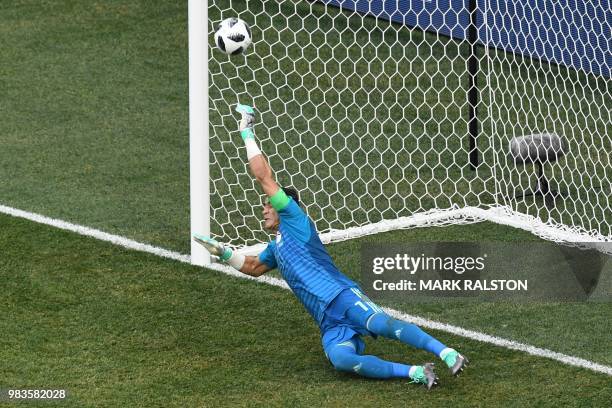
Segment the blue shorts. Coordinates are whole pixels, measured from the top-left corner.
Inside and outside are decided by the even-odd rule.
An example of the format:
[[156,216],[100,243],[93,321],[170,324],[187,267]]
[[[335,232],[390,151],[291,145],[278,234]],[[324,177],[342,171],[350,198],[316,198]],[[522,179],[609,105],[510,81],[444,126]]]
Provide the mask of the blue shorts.
[[[324,350],[327,356],[330,349],[338,345],[352,347],[358,354],[362,354],[365,349],[365,344],[361,338],[364,335],[376,336],[367,330],[366,323],[369,317],[374,314],[382,312],[382,309],[374,303],[357,288],[350,288],[342,291],[336,297],[328,306],[324,313],[324,316],[320,326],[321,330],[321,339]],[[364,312],[360,314],[359,322],[349,322],[344,313],[352,306],[357,306]]]

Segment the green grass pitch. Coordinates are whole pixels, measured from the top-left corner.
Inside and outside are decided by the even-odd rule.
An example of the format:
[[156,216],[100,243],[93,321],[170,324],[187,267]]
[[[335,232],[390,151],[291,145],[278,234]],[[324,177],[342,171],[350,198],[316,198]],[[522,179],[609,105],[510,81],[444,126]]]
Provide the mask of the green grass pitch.
[[[466,351],[474,366],[459,379],[451,379],[441,370],[443,386],[431,393],[402,381],[371,381],[333,371],[323,354],[315,325],[288,291],[131,251],[0,214],[0,275],[3,291],[0,301],[0,387],[66,387],[70,397],[61,406],[403,406],[415,400],[422,404],[465,406],[606,406],[612,397],[610,376],[439,332],[435,336]],[[189,247],[188,103],[186,1],[155,2],[130,0],[84,1],[19,0],[0,4],[0,32],[2,36],[0,150],[0,203],[89,226],[187,254]],[[439,304],[417,304],[405,312],[576,356],[612,366],[609,340],[612,316],[610,303],[580,304],[465,305],[451,310]],[[340,269],[358,279],[360,245],[370,242],[460,241],[531,241],[537,239],[524,232],[482,222],[474,225],[397,231],[328,246]],[[390,341],[368,341],[368,352],[399,361],[422,362],[429,356]],[[305,194],[315,215],[324,215],[339,198],[326,184],[317,194]],[[384,215],[434,204],[435,199],[413,197],[381,210]],[[458,45],[442,39],[448,52],[456,51],[455,65],[441,67],[455,81],[464,68]],[[443,111],[449,121],[440,121],[442,133],[462,124],[460,111]],[[277,166],[284,156],[303,154],[303,147],[281,146],[271,162]],[[224,105],[212,118],[214,125],[234,129]],[[217,204],[229,193],[255,200],[256,194],[245,194],[218,183]],[[312,148],[316,140],[297,136],[306,124],[296,121],[293,137]],[[340,223],[376,215],[359,211],[340,215]],[[432,43],[431,37],[406,31],[407,39],[422,45]],[[316,126],[316,108],[304,105],[303,116]],[[348,208],[366,208],[367,203],[349,196]],[[244,169],[243,155],[236,153],[229,164]],[[261,108],[272,113],[285,107],[265,107],[265,98],[258,96]],[[371,131],[384,131],[389,122],[371,123]],[[293,157],[287,161],[287,172],[300,169]],[[432,105],[435,114],[450,100],[443,99]],[[264,152],[273,149],[273,138],[264,139]],[[271,117],[263,116],[261,125],[273,129]],[[239,209],[251,215],[250,201],[245,201]],[[425,117],[411,126],[433,126]],[[256,44],[257,52],[265,55],[266,42]],[[219,8],[212,8],[211,19],[221,18]],[[442,183],[440,191],[452,191],[456,186]],[[416,97],[429,102],[435,96],[424,93]],[[259,79],[253,75],[246,86],[254,87]],[[582,147],[588,157],[601,153]],[[452,146],[463,148],[460,140],[451,138]],[[240,12],[246,3],[230,2]],[[427,159],[426,155],[413,157],[417,164]],[[533,126],[546,115],[533,115]],[[610,124],[590,123],[594,130]],[[455,92],[463,92],[461,83],[455,82]],[[425,186],[415,185],[415,197]],[[233,104],[234,95],[222,99]],[[453,167],[452,175],[465,170]],[[393,139],[388,146],[404,143]],[[223,65],[210,66],[213,73]],[[256,226],[255,217],[246,220]]]
[[[150,255],[124,250],[112,245],[6,216],[0,216],[2,256],[0,260],[0,275],[3,285],[0,351],[3,387],[55,387],[68,389],[69,397],[60,406],[313,406],[403,406],[411,401],[433,405],[497,406],[605,406],[612,396],[609,376],[434,331],[434,335],[469,352],[474,365],[459,378],[451,378],[441,369],[442,386],[431,392],[403,381],[372,381],[334,371],[321,350],[317,328],[288,291],[235,278]],[[479,321],[480,327],[510,325],[508,331],[531,331],[530,339],[551,346],[565,346],[569,351],[610,363],[609,351],[600,349],[609,333],[609,309],[558,307],[544,305],[541,316],[534,316],[536,310],[504,311],[495,322]],[[425,361],[429,356],[389,340],[367,341],[368,352],[399,361]],[[347,268],[356,261],[349,256],[351,242],[332,246],[331,251],[341,267]],[[410,310],[414,312],[453,320],[445,310]],[[467,233],[486,234],[484,226],[470,226]],[[571,332],[581,333],[575,344],[567,329],[571,320]],[[558,312],[558,320],[542,318]],[[467,231],[450,231],[456,238]]]

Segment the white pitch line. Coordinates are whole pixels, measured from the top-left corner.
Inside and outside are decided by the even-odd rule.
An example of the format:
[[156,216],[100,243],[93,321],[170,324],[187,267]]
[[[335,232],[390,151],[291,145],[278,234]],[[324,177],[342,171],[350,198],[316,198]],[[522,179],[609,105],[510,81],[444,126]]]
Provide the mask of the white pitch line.
[[[593,362],[588,360],[542,348],[482,333],[404,313],[390,308],[384,308],[387,313],[396,318],[412,322],[422,327],[442,331],[481,342],[509,349],[520,351],[534,356],[552,359],[567,365],[584,368],[612,376],[612,367]],[[0,212],[12,216],[74,232],[81,235],[112,243],[125,248],[153,254],[161,257],[179,261],[185,263],[190,263],[190,256],[142,243],[120,236],[111,234],[91,228],[2,205],[0,205]],[[214,264],[206,267],[236,277],[243,278],[283,288],[289,289],[285,281],[274,277],[266,276],[255,278],[244,275],[230,267],[218,264]]]
[[190,256],[184,255],[161,248],[146,244],[141,243],[121,236],[111,234],[91,228],[56,219],[6,206],[0,204],[0,212],[12,216],[29,220],[34,222],[51,226],[61,229],[71,231],[81,235],[90,237],[109,242],[126,248],[149,253],[187,263],[190,263]]

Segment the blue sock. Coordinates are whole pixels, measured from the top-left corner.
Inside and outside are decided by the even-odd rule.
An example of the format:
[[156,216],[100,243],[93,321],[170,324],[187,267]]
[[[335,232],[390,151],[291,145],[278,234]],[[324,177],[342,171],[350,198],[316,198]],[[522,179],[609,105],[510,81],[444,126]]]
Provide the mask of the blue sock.
[[412,366],[398,363],[390,363],[392,364],[394,377],[400,377],[405,378],[409,377],[409,373]]
[[398,377],[408,378],[411,366],[398,363],[389,362],[374,356],[368,355],[359,355],[351,347],[338,346],[334,346],[328,353],[329,360],[338,371],[353,372],[365,377],[381,379],[386,379]]
[[[365,326],[368,330],[373,333],[387,338],[396,339],[403,343],[417,348],[422,349],[439,356],[441,351],[446,348],[446,346],[414,324],[396,319],[384,313],[377,313],[367,317]],[[363,316],[360,307],[352,307],[347,312],[347,317],[353,321],[363,322]]]

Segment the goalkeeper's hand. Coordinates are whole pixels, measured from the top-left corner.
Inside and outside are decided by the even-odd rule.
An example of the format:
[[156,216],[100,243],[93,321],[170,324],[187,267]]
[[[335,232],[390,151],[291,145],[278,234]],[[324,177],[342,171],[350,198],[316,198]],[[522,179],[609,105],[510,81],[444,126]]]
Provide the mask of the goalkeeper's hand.
[[212,255],[217,257],[224,262],[229,260],[232,255],[232,250],[222,245],[215,240],[205,236],[195,234],[193,237],[195,241],[205,247],[208,252]]
[[254,134],[253,129],[255,122],[255,111],[253,107],[246,105],[239,104],[235,107],[237,112],[241,113],[241,119],[239,123],[239,130],[243,139],[254,138]]
[[234,268],[240,271],[243,267],[246,259],[244,255],[234,252],[230,248],[223,245],[211,238],[203,235],[194,234],[193,238],[198,243],[205,247],[210,254],[219,258],[223,262],[227,263]]

